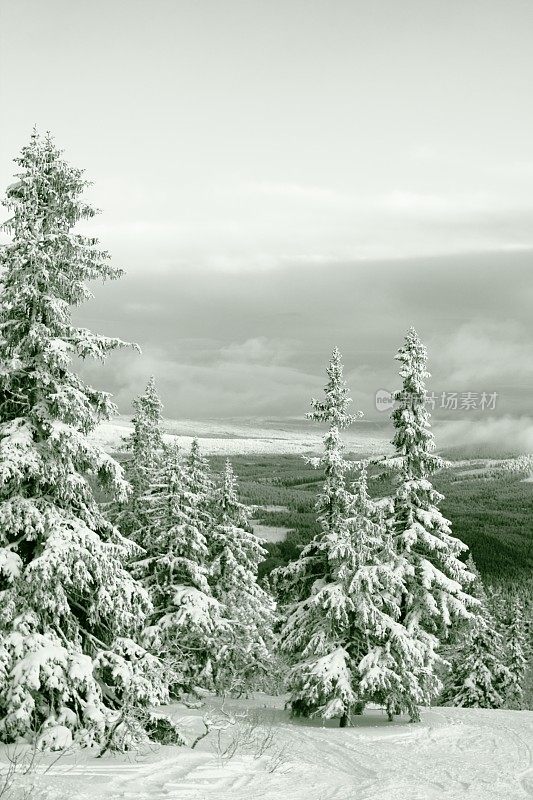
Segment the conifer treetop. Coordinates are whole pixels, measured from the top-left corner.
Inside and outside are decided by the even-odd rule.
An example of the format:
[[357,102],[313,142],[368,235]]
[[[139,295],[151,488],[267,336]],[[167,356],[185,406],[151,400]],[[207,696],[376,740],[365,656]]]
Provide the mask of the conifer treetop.
[[186,457],[185,462],[190,479],[195,486],[196,490],[202,492],[208,492],[213,490],[210,465],[207,459],[202,453],[198,439],[194,438],[191,443],[190,449]]
[[150,466],[145,460],[151,461],[155,452],[163,447],[163,439],[161,429],[163,406],[156,389],[155,377],[151,376],[143,394],[133,400],[133,405],[136,413],[133,418],[133,430],[131,434],[126,440],[127,449],[131,450],[133,454],[139,458],[140,462],[137,466],[142,469]]
[[34,356],[34,347],[45,337],[45,358],[49,366],[65,366],[69,354],[103,357],[108,350],[125,343],[118,339],[92,335],[88,330],[71,326],[70,306],[76,306],[93,296],[84,282],[96,279],[119,278],[123,271],[111,265],[109,254],[97,248],[97,239],[72,232],[71,228],[81,220],[92,218],[98,211],[81,199],[82,192],[91,184],[83,178],[83,171],[72,167],[61,158],[62,154],[49,134],[42,137],[34,130],[30,142],[15,161],[21,168],[16,182],[9,187],[4,205],[13,214],[1,227],[12,236],[12,243],[0,251],[0,265],[5,271],[2,281],[2,335],[6,345],[19,352],[24,344]]
[[15,184],[8,189],[5,206],[14,213],[4,226],[13,240],[0,251],[1,287],[0,320],[0,445],[2,466],[0,493],[26,495],[28,481],[40,497],[40,504],[50,503],[67,508],[73,503],[77,506],[80,492],[86,497],[80,511],[88,521],[95,513],[91,492],[79,474],[74,481],[70,472],[93,470],[112,484],[119,496],[125,496],[128,489],[118,464],[85,437],[100,422],[117,411],[108,394],[87,386],[69,367],[74,356],[104,359],[108,351],[126,345],[122,340],[99,335],[72,325],[70,309],[92,296],[84,284],[86,280],[116,278],[122,273],[110,265],[108,253],[98,249],[96,239],[73,233],[71,229],[79,220],[91,218],[96,212],[80,196],[88,184],[81,171],[66,164],[49,134],[42,138],[36,131],[16,161],[22,169]]
[[148,380],[144,394],[134,400],[134,408],[145,409],[150,412],[155,419],[160,422],[162,418],[162,413],[163,405],[159,397],[156,386],[155,378],[152,374]]
[[231,462],[228,457],[225,463],[222,486],[219,492],[219,501],[221,513],[220,523],[225,524],[233,524],[243,528],[247,528],[249,524],[249,513],[247,507],[238,500],[238,482]]
[[404,384],[404,391],[410,391],[414,394],[420,393],[425,396],[425,380],[431,376],[426,367],[427,361],[427,349],[421,341],[414,327],[412,325],[407,332],[404,345],[399,350],[394,358],[402,363],[399,374],[408,381]]
[[144,546],[145,532],[149,522],[147,518],[148,508],[142,497],[148,490],[163,456],[164,445],[162,431],[162,405],[156,389],[155,380],[152,375],[143,394],[133,400],[135,413],[132,419],[133,429],[123,441],[125,450],[132,455],[125,465],[125,471],[131,486],[131,493],[126,503],[110,504],[108,514],[122,532]]
[[316,421],[329,423],[329,427],[323,438],[324,451],[321,457],[308,459],[313,466],[324,470],[325,480],[322,491],[317,498],[316,508],[318,512],[318,520],[324,530],[329,530],[344,522],[352,498],[346,487],[346,475],[353,465],[343,457],[344,445],[340,431],[362,416],[360,410],[351,415],[348,410],[353,401],[349,394],[349,389],[343,375],[343,367],[341,355],[336,346],[327,370],[328,381],[324,389],[324,400],[313,399],[311,404],[314,410],[307,414],[307,418]]
[[343,376],[343,368],[342,359],[339,349],[335,347],[332,354],[331,360],[327,369],[328,381],[324,389],[324,400],[312,399],[311,403],[313,410],[306,415],[307,419],[328,423],[333,427],[341,429],[346,428],[363,415],[359,411],[354,414],[349,414],[349,407],[353,401],[349,396],[349,390]]
[[401,363],[399,374],[402,379],[402,389],[394,393],[398,404],[391,416],[396,431],[392,442],[401,461],[402,472],[407,476],[423,478],[432,474],[443,465],[442,459],[434,454],[435,444],[430,423],[430,415],[426,405],[426,379],[431,376],[426,367],[427,361],[427,352],[415,329],[411,327],[406,334],[404,343],[394,358]]

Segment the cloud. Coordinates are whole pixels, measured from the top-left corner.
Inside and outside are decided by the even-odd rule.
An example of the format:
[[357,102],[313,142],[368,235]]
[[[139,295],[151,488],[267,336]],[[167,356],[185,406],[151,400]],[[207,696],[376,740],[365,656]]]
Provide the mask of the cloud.
[[125,304],[124,311],[133,313],[134,314],[140,314],[144,315],[151,314],[156,314],[162,311],[162,304],[153,302],[151,303],[146,303],[141,301],[132,301]]
[[426,162],[436,160],[439,156],[437,149],[433,145],[427,144],[420,144],[415,146],[409,151],[409,155],[413,160]]
[[[258,271],[288,268],[294,261],[321,263],[340,260],[399,259],[456,253],[499,252],[515,248],[533,248],[533,182],[527,171],[519,178],[485,176],[461,182],[458,164],[440,165],[449,175],[446,181],[413,181],[407,175],[379,186],[370,184],[356,188],[340,181],[317,183],[230,179],[223,185],[182,186],[171,195],[167,187],[146,185],[146,195],[153,199],[149,207],[135,201],[125,212],[114,195],[106,212],[83,227],[88,234],[98,236],[119,263],[132,270],[159,273],[192,267],[203,270],[232,271]],[[462,191],[452,190],[454,174]],[[97,197],[98,205],[106,207],[105,195]]]
[[514,417],[507,415],[501,417],[492,417],[485,419],[468,419],[441,421],[435,427],[436,440],[439,448],[453,447],[460,447],[465,450],[480,448],[487,453],[502,454],[513,453],[520,454],[533,453],[533,418],[526,416]]
[[482,214],[497,214],[502,212],[506,205],[496,196],[481,192],[472,194],[464,193],[455,194],[451,193],[441,194],[425,193],[401,190],[395,190],[379,198],[376,206],[393,215],[409,216],[415,219],[423,220],[430,219],[447,221],[451,219],[462,218],[463,225],[466,217],[478,217]]
[[310,396],[316,391],[316,379],[295,367],[268,361],[262,363],[264,352],[259,359],[248,350],[245,358],[229,358],[220,356],[212,363],[184,363],[172,358],[165,351],[151,347],[146,348],[142,356],[127,352],[113,354],[107,369],[102,370],[97,364],[84,367],[84,377],[99,386],[105,383],[121,413],[130,413],[132,400],[142,392],[150,376],[155,375],[159,392],[165,407],[165,413],[171,418],[188,418],[193,419],[262,416],[300,416],[306,411]]
[[163,387],[168,416],[303,415],[324,384],[325,370],[335,344],[342,350],[354,403],[370,420],[384,417],[375,410],[375,391],[399,388],[398,366],[393,357],[412,323],[428,346],[431,391],[483,391],[499,393],[497,413],[518,416],[531,412],[533,332],[530,322],[533,293],[529,253],[394,261],[291,264],[290,269],[243,273],[207,273],[195,270],[158,275],[127,275],[124,279],[94,288],[96,299],[78,309],[75,321],[93,330],[139,343],[144,356],[114,354],[108,368],[91,367],[90,378],[116,395],[122,412],[127,414],[150,374],[154,373]]
[[489,384],[500,384],[508,379],[518,377],[533,384],[533,365],[531,337],[524,326],[515,321],[477,320],[463,324],[449,335],[439,346],[440,373],[445,376],[450,386],[478,386],[482,383]]
[[220,360],[223,362],[247,364],[254,364],[272,365],[286,362],[290,357],[295,355],[295,351],[290,342],[281,340],[272,340],[264,336],[249,339],[241,343],[233,342],[225,346],[220,349]]
[[242,189],[245,194],[256,195],[263,195],[268,197],[281,198],[305,202],[306,201],[330,204],[345,204],[349,201],[349,197],[329,187],[306,184],[264,182],[248,183],[243,185]]

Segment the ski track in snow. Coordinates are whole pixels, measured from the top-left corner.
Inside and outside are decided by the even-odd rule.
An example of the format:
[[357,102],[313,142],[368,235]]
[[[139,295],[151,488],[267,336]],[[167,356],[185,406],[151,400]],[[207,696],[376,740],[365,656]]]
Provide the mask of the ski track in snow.
[[[82,751],[75,756],[76,763],[57,763],[46,771],[46,764],[40,764],[34,800],[47,800],[73,798],[77,800],[460,800],[522,800],[533,797],[533,712],[492,711],[437,708],[423,712],[421,724],[411,725],[405,722],[386,723],[381,712],[375,711],[356,720],[355,727],[344,729],[290,721],[281,710],[274,710],[273,699],[262,696],[254,701],[235,701],[239,710],[244,706],[265,714],[266,725],[275,725],[274,749],[287,748],[276,771],[271,769],[275,755],[270,752],[259,758],[239,752],[223,765],[216,756],[209,736],[200,743],[203,750],[165,747],[136,761],[117,756],[99,760]],[[271,708],[261,709],[268,698]]]

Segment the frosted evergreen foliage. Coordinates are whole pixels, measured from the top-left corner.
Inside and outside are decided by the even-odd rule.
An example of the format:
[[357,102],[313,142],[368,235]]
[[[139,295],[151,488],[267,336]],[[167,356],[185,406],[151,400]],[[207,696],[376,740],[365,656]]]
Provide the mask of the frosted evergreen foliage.
[[154,608],[144,635],[146,645],[171,665],[175,673],[174,692],[179,694],[199,687],[210,687],[213,681],[213,663],[217,653],[216,639],[223,627],[219,602],[214,598],[208,580],[208,551],[198,496],[190,490],[187,473],[176,444],[165,445],[164,455],[149,492],[143,498],[150,522],[146,532],[146,554],[136,565],[135,572],[142,580],[149,592]]
[[224,617],[227,622],[217,664],[217,687],[219,691],[227,689],[238,692],[250,688],[272,668],[274,605],[271,597],[257,582],[258,565],[264,560],[266,553],[251,528],[248,508],[239,501],[237,480],[229,459],[225,466],[222,485],[216,495],[216,507],[217,523],[212,532],[212,550],[214,558],[211,570],[213,593],[220,603]]
[[494,617],[491,612],[480,576],[471,558],[467,562],[470,572],[476,576],[470,590],[479,602],[474,614],[464,629],[453,650],[450,658],[451,666],[445,681],[445,689],[441,699],[444,703],[455,706],[479,708],[501,708],[505,706],[513,686],[513,676],[505,662],[506,658],[504,643]]
[[194,496],[199,520],[205,536],[209,541],[209,533],[214,523],[214,504],[215,484],[208,460],[202,454],[198,440],[194,439],[185,461],[185,474],[189,490]]
[[505,706],[508,689],[512,677],[504,662],[505,657],[500,634],[491,628],[492,620],[476,615],[469,633],[457,647],[453,662],[449,688],[445,690],[443,700],[457,706],[483,708],[500,708]]
[[527,602],[531,596],[526,587],[525,592],[517,592],[515,587],[497,587],[492,586],[487,591],[488,608],[496,621],[497,627],[502,637],[505,651],[505,662],[511,675],[511,681],[507,697],[507,704],[509,708],[522,708],[527,700],[523,695],[528,693],[528,657],[530,652],[528,633],[530,627],[527,615]]
[[156,389],[155,379],[152,375],[149,380],[144,393],[132,402],[136,412],[133,418],[133,431],[126,441],[127,448],[138,460],[137,468],[141,470],[141,456],[146,460],[142,466],[146,469],[158,463],[158,457],[163,445],[162,430],[162,404]]
[[[120,272],[110,265],[107,253],[98,249],[96,240],[73,232],[76,223],[96,213],[80,197],[87,185],[82,172],[67,165],[50,137],[33,134],[17,161],[20,168],[16,181],[8,190],[5,205],[12,214],[5,227],[12,240],[0,253],[2,288],[0,303],[0,739],[10,742],[55,725],[65,726],[81,741],[102,741],[126,692],[132,705],[165,699],[165,688],[155,691],[140,659],[125,650],[125,644],[150,609],[149,596],[122,566],[135,552],[135,546],[117,532],[103,516],[93,496],[93,482],[123,500],[129,491],[119,465],[87,438],[90,431],[116,411],[108,395],[87,385],[70,369],[73,358],[104,358],[108,352],[124,344],[119,339],[103,337],[71,323],[71,309],[91,297],[85,281],[118,277]],[[114,661],[114,671],[100,672],[105,659]],[[121,671],[120,688],[114,678]]]
[[143,394],[134,400],[135,415],[132,420],[133,430],[131,434],[125,441],[125,448],[132,456],[125,466],[126,475],[132,488],[131,492],[126,502],[111,508],[109,514],[122,533],[129,536],[143,546],[147,524],[147,513],[143,497],[149,489],[160,460],[163,446],[162,425],[162,405],[156,389],[155,379],[151,377]]
[[468,548],[452,534],[450,524],[439,511],[439,504],[444,497],[432,486],[430,478],[442,465],[441,459],[434,454],[435,444],[430,428],[430,416],[426,406],[427,352],[413,327],[407,333],[404,344],[397,354],[403,386],[396,394],[397,406],[392,413],[395,435],[393,441],[396,451],[396,463],[399,471],[398,484],[394,499],[394,548],[398,558],[397,569],[403,585],[400,620],[413,638],[424,650],[424,668],[418,673],[419,685],[425,703],[441,688],[435,677],[439,639],[443,639],[454,620],[467,619],[473,602],[466,590],[472,578],[460,557]]
[[423,666],[423,652],[399,621],[400,611],[398,603],[403,587],[396,569],[397,559],[393,548],[391,533],[385,522],[383,508],[369,497],[366,464],[362,463],[358,479],[353,485],[352,516],[349,523],[351,536],[350,548],[344,548],[339,554],[341,565],[339,571],[353,605],[353,620],[350,627],[351,647],[355,661],[354,680],[360,704],[370,701],[385,705],[390,715],[405,710],[413,716],[421,694],[415,675]]
[[288,679],[293,713],[345,719],[359,699],[354,687],[354,673],[355,665],[351,632],[354,609],[353,599],[347,591],[350,571],[349,560],[358,561],[352,540],[350,522],[353,498],[347,487],[347,474],[351,466],[344,458],[340,431],[352,423],[357,416],[349,413],[351,399],[344,379],[340,352],[335,348],[327,371],[328,377],[323,400],[313,400],[309,418],[329,425],[323,440],[324,454],[312,462],[324,471],[325,481],[316,505],[321,530],[303,550],[298,560],[273,572],[273,580],[286,617],[280,636],[281,651],[292,661]]
[[508,704],[516,708],[521,708],[523,703],[524,687],[527,668],[527,639],[522,602],[515,597],[510,610],[510,620],[504,636],[504,641],[506,653],[506,664],[512,677],[508,692]]
[[528,650],[527,629],[524,617],[524,604],[520,596],[500,588],[496,589],[491,587],[487,594],[488,606],[496,622],[498,630],[502,637],[505,654],[505,663],[509,670],[511,678],[507,694],[507,705],[511,708],[522,708],[524,700],[524,690],[526,686],[526,676],[528,669],[528,661],[527,654]]

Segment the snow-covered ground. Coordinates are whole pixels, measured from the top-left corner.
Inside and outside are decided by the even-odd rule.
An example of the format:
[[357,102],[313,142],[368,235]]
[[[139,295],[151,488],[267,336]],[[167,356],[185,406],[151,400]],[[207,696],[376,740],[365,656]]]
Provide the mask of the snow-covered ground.
[[[322,434],[319,429],[308,429],[275,423],[266,424],[246,422],[219,421],[165,420],[164,425],[167,440],[174,440],[185,449],[189,448],[193,438],[198,438],[202,451],[208,455],[289,454],[300,454],[320,451],[322,447]],[[348,450],[365,454],[380,454],[390,452],[390,443],[373,429],[362,426],[358,430],[346,432],[345,439]],[[102,423],[92,435],[93,439],[109,452],[120,452],[123,448],[123,440],[131,431],[131,421],[126,417],[117,417],[111,421]]]
[[253,530],[257,537],[268,542],[275,542],[284,541],[287,535],[291,529],[280,526],[273,526],[260,524],[252,521]]
[[[533,712],[478,710],[439,708],[423,711],[421,723],[412,725],[401,719],[389,724],[379,709],[358,718],[353,728],[339,729],[336,722],[323,727],[319,721],[292,722],[283,708],[283,699],[258,694],[251,700],[227,701],[225,711],[235,715],[247,714],[220,735],[212,731],[195,749],[164,747],[136,756],[109,756],[99,760],[86,751],[64,756],[46,771],[53,756],[42,757],[38,764],[31,800],[90,800],[282,800],[460,800],[522,800],[533,796]],[[175,705],[169,709],[188,727],[192,736],[201,729],[201,716],[206,710],[190,711]],[[220,700],[213,700],[211,714],[217,719]]]

